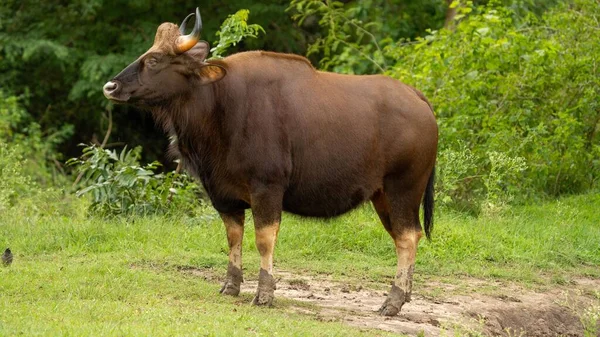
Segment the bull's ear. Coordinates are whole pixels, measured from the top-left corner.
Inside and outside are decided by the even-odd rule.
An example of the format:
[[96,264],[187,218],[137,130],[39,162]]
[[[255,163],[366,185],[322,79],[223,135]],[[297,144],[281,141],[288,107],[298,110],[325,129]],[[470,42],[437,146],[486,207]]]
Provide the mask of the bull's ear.
[[222,79],[227,73],[225,68],[219,65],[206,63],[200,67],[197,71],[199,77],[202,84],[207,84],[216,82]]
[[190,56],[199,61],[202,62],[206,59],[209,53],[210,49],[209,43],[205,41],[199,41],[196,45],[186,52],[185,53]]

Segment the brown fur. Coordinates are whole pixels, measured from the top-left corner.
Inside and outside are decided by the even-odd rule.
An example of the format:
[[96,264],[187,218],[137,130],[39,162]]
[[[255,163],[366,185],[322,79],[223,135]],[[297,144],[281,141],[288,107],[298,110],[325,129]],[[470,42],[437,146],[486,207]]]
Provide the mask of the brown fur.
[[313,65],[304,57],[294,54],[278,53],[266,51],[260,51],[260,54],[265,56],[277,58],[281,58],[291,60],[298,61],[303,63],[314,69]]
[[[423,116],[416,115],[409,109],[420,106],[420,102],[424,102],[418,92],[391,79],[380,76],[351,76],[317,72],[311,67],[302,68],[297,62],[308,65],[306,59],[300,57],[261,52],[248,52],[234,55],[221,61],[210,61],[224,67],[228,73],[227,77],[213,85],[212,89],[223,94],[223,98],[205,97],[199,103],[214,106],[192,106],[188,100],[184,108],[176,104],[152,109],[155,118],[162,123],[166,130],[179,138],[178,149],[189,171],[205,181],[209,194],[217,199],[232,199],[245,202],[250,206],[250,179],[245,172],[259,169],[250,161],[261,153],[235,153],[251,134],[260,135],[273,142],[253,145],[272,149],[271,157],[291,154],[290,136],[299,139],[306,138],[306,129],[295,129],[301,124],[313,130],[322,124],[345,129],[339,136],[346,139],[344,149],[331,149],[337,155],[354,155],[359,147],[364,152],[361,183],[341,196],[334,191],[324,190],[318,186],[308,186],[305,190],[306,199],[315,200],[310,207],[328,206],[312,213],[310,209],[287,207],[290,211],[305,215],[330,216],[341,214],[364,200],[368,200],[378,190],[383,188],[383,177],[390,172],[415,163],[406,162],[406,156],[392,156],[384,159],[384,148],[396,149],[406,154],[415,153],[415,140],[422,136],[409,129],[401,133],[402,125],[406,118],[433,120],[431,112]],[[357,99],[348,108],[376,112],[378,107],[391,108],[395,105],[399,115],[384,116],[390,121],[380,124],[382,131],[391,128],[390,122],[398,129],[390,134],[393,138],[383,139],[372,138],[369,143],[362,143],[369,120],[363,115],[360,122],[347,121],[352,116],[340,108]],[[290,76],[303,83],[297,88],[288,89],[298,94],[311,92],[310,87],[302,88],[305,83],[313,81],[321,83],[323,87],[290,106],[291,111],[281,110],[269,112],[272,116],[262,116],[256,121],[247,119],[264,112],[264,105],[275,106],[289,103],[260,99],[260,94],[265,97],[286,86],[284,82],[291,81]],[[290,188],[300,187],[299,175],[293,172],[291,163],[284,160],[272,168],[263,167],[265,179],[281,179]],[[202,171],[190,151],[203,144],[209,159],[205,165],[213,165],[211,172]],[[298,105],[314,110],[317,102],[328,108],[319,113],[316,121],[305,121]],[[393,96],[406,96],[396,102],[380,96],[390,87],[397,87]],[[228,91],[234,87],[245,87],[239,91],[251,91],[252,95],[239,101],[235,91]],[[244,105],[256,105],[261,111],[249,112],[244,116],[240,111]],[[295,156],[316,156],[300,147]],[[335,87],[337,83],[347,86],[350,92],[337,91]],[[430,126],[429,133],[435,136],[429,144],[435,145],[436,128]],[[303,176],[322,173],[311,170],[307,172],[300,172]],[[270,169],[278,171],[279,176],[270,175]],[[327,199],[318,196],[325,192],[330,192]],[[246,168],[228,166],[228,161],[236,166],[247,165]],[[430,172],[433,162],[429,158],[429,168],[423,168]],[[383,117],[372,113],[371,120]],[[340,178],[338,184],[352,182]],[[328,154],[319,158],[334,160]],[[328,92],[335,95],[314,97]],[[234,155],[237,159],[226,158],[225,154]],[[296,192],[293,188],[288,194],[293,197]],[[338,117],[331,109],[344,114]],[[198,141],[202,132],[205,142]],[[264,131],[255,129],[261,125],[265,127]],[[275,100],[287,95],[279,93]],[[268,157],[260,165],[269,164]],[[335,170],[330,178],[337,179]],[[231,148],[232,141],[240,145]],[[435,147],[428,152],[435,155]],[[302,185],[310,185],[310,181],[304,181]],[[308,161],[305,165],[317,165]],[[192,131],[191,139],[187,134]],[[405,143],[398,140],[404,138]]]
[[175,43],[176,39],[180,36],[179,28],[177,25],[170,23],[162,23],[158,28],[155,37],[153,45],[149,51],[156,52],[161,52],[172,55],[176,55],[176,47]]

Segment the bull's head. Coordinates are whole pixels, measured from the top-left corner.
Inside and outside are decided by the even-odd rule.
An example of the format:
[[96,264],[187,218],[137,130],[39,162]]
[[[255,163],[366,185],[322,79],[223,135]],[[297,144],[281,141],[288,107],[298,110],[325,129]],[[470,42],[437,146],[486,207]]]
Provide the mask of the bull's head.
[[210,47],[207,42],[199,40],[202,27],[202,21],[197,7],[194,27],[190,35],[184,35],[185,27],[188,20],[194,13],[187,16],[183,21],[180,27],[171,23],[163,23],[158,27],[153,46],[145,53],[123,70],[103,87],[104,95],[109,99],[118,103],[128,103],[150,106],[189,92],[194,85],[206,85],[220,80],[227,73],[223,67],[205,62]]

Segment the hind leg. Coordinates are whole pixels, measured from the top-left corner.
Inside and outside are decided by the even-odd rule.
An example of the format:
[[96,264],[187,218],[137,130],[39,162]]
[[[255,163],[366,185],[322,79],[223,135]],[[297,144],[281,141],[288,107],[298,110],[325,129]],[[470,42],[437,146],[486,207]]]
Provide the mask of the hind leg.
[[386,179],[384,191],[377,192],[371,200],[384,226],[394,241],[397,257],[397,271],[388,296],[379,311],[380,315],[393,316],[400,312],[403,304],[410,301],[412,288],[412,279],[418,243],[422,235],[419,219],[419,207],[424,186],[420,188],[422,184],[415,184],[407,179],[403,180],[392,177]]

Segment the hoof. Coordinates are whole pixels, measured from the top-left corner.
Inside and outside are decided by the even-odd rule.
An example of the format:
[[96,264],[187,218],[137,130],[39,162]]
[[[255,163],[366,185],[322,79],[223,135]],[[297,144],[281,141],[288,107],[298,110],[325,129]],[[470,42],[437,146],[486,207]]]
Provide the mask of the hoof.
[[258,306],[272,306],[273,301],[274,297],[274,291],[276,288],[275,284],[275,280],[272,275],[268,274],[267,270],[261,269],[259,275],[259,281],[256,295],[253,300],[252,304]]
[[378,311],[379,314],[383,316],[395,316],[400,312],[403,305],[406,301],[406,296],[405,292],[396,286],[392,284],[392,289],[389,294],[388,297]]
[[227,278],[222,287],[220,293],[225,295],[238,296],[240,292],[240,286],[243,281],[243,278],[241,269],[236,267],[230,263],[228,267]]
[[221,294],[226,295],[234,296],[238,296],[240,292],[240,286],[238,283],[237,285],[232,282],[233,281],[229,279],[227,280],[226,280],[222,287],[220,291]]
[[274,296],[271,292],[271,294],[258,292],[254,298],[252,302],[252,305],[259,306],[272,306],[273,302]]

